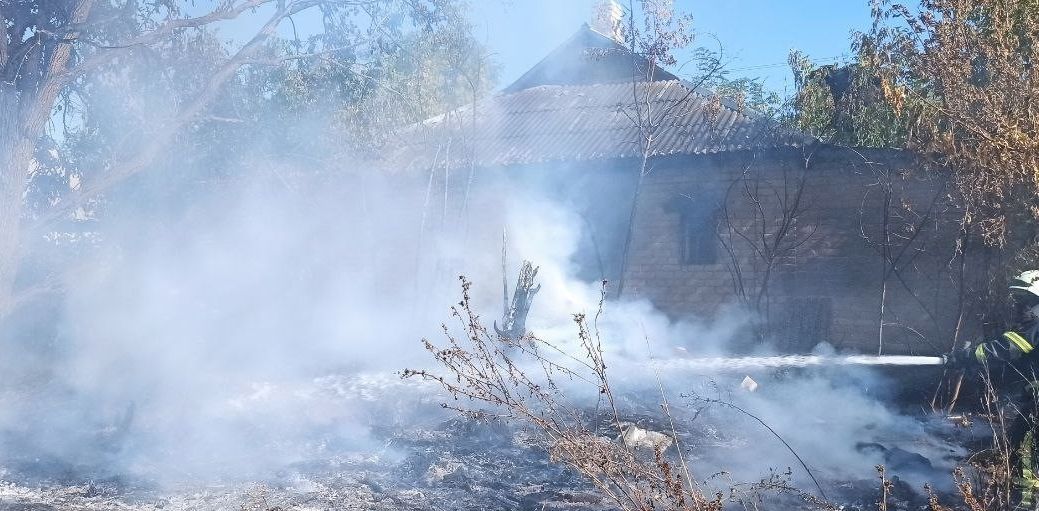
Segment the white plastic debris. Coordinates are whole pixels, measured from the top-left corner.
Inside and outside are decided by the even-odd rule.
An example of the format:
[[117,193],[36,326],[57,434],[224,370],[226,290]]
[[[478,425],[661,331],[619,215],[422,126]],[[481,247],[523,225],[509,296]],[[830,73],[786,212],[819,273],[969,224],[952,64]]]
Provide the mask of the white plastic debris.
[[621,433],[618,438],[627,447],[631,449],[638,449],[657,450],[666,451],[673,443],[673,439],[669,435],[662,433],[641,428],[634,424],[629,422],[621,422],[619,426]]
[[755,392],[759,386],[757,382],[748,375],[741,381],[740,388],[749,392]]

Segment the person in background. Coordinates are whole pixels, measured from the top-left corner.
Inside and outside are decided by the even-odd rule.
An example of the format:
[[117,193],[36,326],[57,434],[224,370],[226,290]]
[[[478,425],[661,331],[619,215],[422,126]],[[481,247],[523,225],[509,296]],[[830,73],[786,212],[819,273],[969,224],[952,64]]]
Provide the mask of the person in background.
[[[1016,445],[1016,469],[1014,485],[1020,497],[1016,509],[1027,510],[1036,510],[1036,497],[1039,493],[1039,470],[1036,466],[1037,457],[1035,451],[1036,392],[1039,387],[1039,318],[1039,270],[1027,270],[1013,278],[1009,287],[1015,303],[1014,326],[995,339],[970,345],[946,355],[947,366],[968,370],[975,369],[996,369],[1004,371],[1007,376],[1003,394],[1007,395],[1010,413],[1014,415],[1008,434],[1011,445]],[[978,374],[982,371],[972,371]]]

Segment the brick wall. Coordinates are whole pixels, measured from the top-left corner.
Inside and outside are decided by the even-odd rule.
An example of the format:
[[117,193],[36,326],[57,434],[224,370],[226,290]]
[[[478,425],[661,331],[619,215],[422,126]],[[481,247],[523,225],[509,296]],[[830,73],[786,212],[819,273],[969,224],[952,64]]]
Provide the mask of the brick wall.
[[[624,294],[648,298],[672,317],[711,317],[725,306],[737,304],[757,311],[766,321],[759,330],[790,351],[804,351],[824,339],[842,348],[868,352],[901,353],[931,353],[948,349],[960,315],[960,287],[955,263],[958,217],[942,179],[917,167],[909,157],[895,151],[858,152],[827,147],[811,154],[798,150],[718,155],[658,162],[645,180],[639,201],[631,254],[624,276]],[[683,263],[681,246],[691,230],[683,224],[683,215],[693,215],[715,235],[695,239],[717,243],[714,262]],[[973,328],[969,303],[960,330]]]
[[[870,353],[939,353],[952,348],[954,334],[963,342],[979,335],[989,271],[991,254],[966,244],[968,282],[960,282],[959,215],[942,178],[917,166],[911,158],[898,151],[856,151],[825,147],[809,154],[799,149],[656,159],[641,189],[630,256],[625,271],[621,271],[622,250],[639,162],[630,159],[480,169],[475,180],[469,212],[475,226],[499,206],[501,195],[530,187],[578,212],[586,223],[574,262],[584,280],[607,279],[615,292],[621,279],[625,296],[647,298],[672,318],[710,319],[729,307],[744,307],[765,320],[747,332],[763,335],[786,351],[805,352],[823,340],[841,348]],[[683,240],[696,233],[689,221],[699,221],[709,232],[698,240],[713,243],[713,262],[705,263],[710,253],[683,254]],[[452,179],[452,219],[468,185],[463,178]],[[442,184],[437,183],[430,211],[441,211]],[[795,217],[782,237],[783,218]],[[758,342],[758,335],[747,335],[747,343]]]

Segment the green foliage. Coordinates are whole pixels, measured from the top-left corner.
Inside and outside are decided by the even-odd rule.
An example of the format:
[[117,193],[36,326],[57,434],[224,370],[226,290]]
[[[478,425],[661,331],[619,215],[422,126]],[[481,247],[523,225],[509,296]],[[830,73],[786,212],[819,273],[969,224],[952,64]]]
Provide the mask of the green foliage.
[[721,97],[734,102],[739,110],[745,109],[762,114],[768,117],[776,117],[782,112],[782,102],[780,97],[776,92],[766,90],[760,78],[729,78],[729,73],[722,68],[710,82],[710,88]]
[[862,52],[877,70],[886,101],[902,119],[909,147],[950,171],[965,204],[964,227],[974,229],[991,245],[1002,246],[1035,243],[1039,203],[1039,115],[1033,107],[1039,91],[1039,45],[1039,10],[1034,3],[1015,0],[925,0],[915,7],[877,0],[873,7],[874,24]]
[[[176,158],[158,158],[153,169],[117,194],[109,194],[109,203],[118,196],[153,208],[166,196],[170,203],[185,204],[178,196],[186,185],[197,190],[199,183],[243,173],[268,173],[278,165],[300,173],[331,168],[350,172],[359,166],[338,163],[368,158],[377,153],[394,129],[484,96],[491,88],[497,71],[472,35],[462,0],[384,0],[328,14],[321,32],[290,39],[276,39],[262,50],[254,63],[241,68],[204,113],[177,135],[173,147]],[[158,130],[196,96],[212,74],[232,53],[231,45],[207,27],[174,33],[169,39],[139,52],[129,52],[78,81],[62,95],[48,142],[40,145],[39,155],[57,154],[57,158],[40,158],[50,169],[36,174],[30,199],[41,211],[70,190],[70,182],[102,178],[109,167],[143,150]]]
[[[878,75],[865,59],[860,58],[858,62],[841,66],[835,65],[815,66],[808,57],[795,50],[790,53],[789,62],[795,81],[796,90],[793,99],[789,122],[798,129],[830,143],[856,147],[883,148],[888,147],[905,147],[906,135],[902,120],[896,112],[885,100]],[[856,53],[863,54],[862,45],[856,45]]]

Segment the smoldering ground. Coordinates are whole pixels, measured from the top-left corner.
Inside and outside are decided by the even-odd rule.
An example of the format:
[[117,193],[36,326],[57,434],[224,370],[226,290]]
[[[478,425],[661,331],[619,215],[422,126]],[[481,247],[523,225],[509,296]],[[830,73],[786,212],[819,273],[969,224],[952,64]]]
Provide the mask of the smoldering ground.
[[[194,159],[181,169],[187,177],[171,194],[114,194],[102,222],[87,225],[89,243],[66,269],[60,304],[40,312],[49,328],[15,331],[16,342],[1,343],[0,453],[10,480],[74,482],[110,479],[170,486],[221,481],[269,480],[296,471],[326,470],[334,460],[373,459],[388,472],[409,457],[408,448],[386,441],[383,431],[431,428],[452,417],[436,405],[449,398],[416,381],[400,381],[394,371],[434,365],[419,340],[443,341],[442,323],[454,327],[450,309],[460,299],[459,275],[472,279],[474,305],[489,325],[502,311],[503,247],[506,280],[510,285],[523,259],[538,265],[540,286],[527,325],[534,334],[579,357],[573,313],[596,314],[602,298],[600,278],[615,278],[617,261],[600,250],[621,240],[630,193],[621,180],[608,186],[557,175],[550,168],[468,175],[465,168],[437,174],[390,172],[356,161],[316,162],[305,166],[277,156],[233,159],[226,169],[196,168]],[[812,467],[833,477],[872,477],[872,465],[884,461],[881,452],[855,449],[858,442],[888,442],[895,432],[929,434],[882,404],[878,379],[868,374],[806,373],[775,382],[768,374],[753,374],[763,387],[755,394],[738,393],[739,375],[662,372],[658,383],[699,441],[688,444],[703,476],[726,470],[737,480],[755,480],[772,469],[796,468],[796,460],[770,432],[730,409],[714,405],[694,419],[703,404],[687,397],[693,392],[738,403],[774,427]],[[632,420],[654,420],[661,395],[651,361],[678,356],[722,356],[745,339],[755,318],[733,306],[715,319],[666,317],[644,299],[608,299],[599,322],[611,375],[628,401]],[[576,382],[566,387],[570,400],[594,406],[597,389]],[[290,127],[305,133],[327,130],[323,118]],[[602,218],[622,227],[593,231],[590,221]],[[796,485],[811,484],[803,470],[792,471]],[[948,465],[936,463],[934,471],[943,477]],[[270,154],[245,148],[240,154]]]
[[[222,184],[160,223],[123,218],[106,222],[99,247],[71,274],[50,341],[27,354],[8,347],[0,418],[6,474],[13,479],[82,481],[113,478],[171,485],[229,480],[270,480],[318,461],[373,456],[388,470],[408,457],[407,448],[389,444],[374,431],[430,427],[452,417],[436,405],[447,398],[428,385],[394,376],[399,369],[434,365],[418,340],[442,341],[441,324],[453,325],[448,308],[458,300],[460,273],[474,281],[474,303],[489,323],[501,312],[503,231],[509,281],[523,258],[538,264],[541,287],[527,324],[533,333],[579,356],[572,313],[596,314],[601,302],[601,283],[574,278],[584,222],[566,201],[519,176],[476,185],[465,213],[431,207],[428,183],[406,186],[407,180],[354,172],[288,187],[280,176],[300,169],[284,169]],[[944,484],[961,450],[927,424],[886,407],[885,381],[868,371],[846,369],[752,374],[762,387],[753,394],[739,390],[740,374],[690,374],[651,367],[667,357],[725,354],[736,336],[747,335],[753,318],[734,307],[714,321],[668,318],[643,300],[607,300],[599,324],[611,375],[634,421],[659,429],[660,388],[671,403],[688,456],[702,477],[725,471],[732,480],[753,481],[789,467],[793,483],[809,489],[812,482],[791,451],[791,447],[825,483],[870,478],[891,448],[921,453],[930,464],[909,466],[905,474],[914,483]],[[597,389],[574,381],[565,387],[572,401],[594,406]],[[731,408],[709,400],[736,404],[769,426]]]

